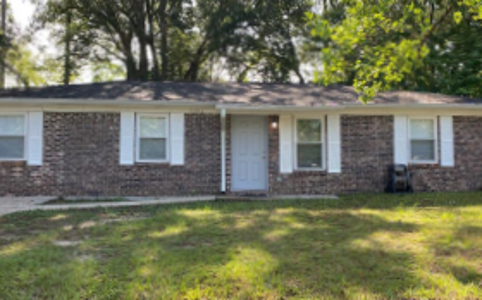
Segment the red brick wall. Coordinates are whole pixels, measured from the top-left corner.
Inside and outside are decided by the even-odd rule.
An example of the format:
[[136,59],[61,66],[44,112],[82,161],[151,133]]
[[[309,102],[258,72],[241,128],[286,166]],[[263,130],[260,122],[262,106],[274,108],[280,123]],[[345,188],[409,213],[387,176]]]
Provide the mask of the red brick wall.
[[296,171],[292,174],[280,174],[278,161],[279,153],[278,129],[271,129],[269,145],[270,155],[270,193],[275,194],[331,194],[353,192],[383,192],[388,165],[393,161],[392,151],[393,131],[393,117],[385,116],[376,117],[368,116],[342,116],[341,121],[342,145],[342,174],[331,174],[324,171]]
[[[133,166],[119,166],[119,131],[120,115],[115,113],[46,113],[44,117],[44,165],[39,167],[30,167],[24,162],[0,162],[0,196],[8,195],[25,196],[38,195],[61,196],[145,196],[218,194],[220,187],[221,178],[220,151],[220,115],[186,114],[186,160],[184,166],[171,166],[167,164],[137,164]],[[386,184],[388,166],[393,162],[393,116],[341,116],[342,142],[342,174],[332,174],[321,172],[297,171],[289,175],[279,173],[279,129],[269,127],[269,193],[274,194],[324,194],[360,192],[383,192]],[[455,149],[455,168],[443,168],[438,165],[414,165],[410,167],[413,173],[416,191],[443,191],[476,190],[482,188],[482,117],[454,117]],[[227,120],[227,187],[229,193],[231,168],[230,149],[230,116]],[[278,120],[278,116],[270,116],[270,121]]]
[[[454,135],[455,167],[440,167],[440,165],[415,165],[411,168],[414,174],[414,183],[416,191],[455,191],[478,190],[482,188],[482,117],[453,117]],[[440,150],[440,136],[439,138],[439,152]]]
[[184,166],[171,166],[167,164],[137,164],[133,166],[119,166],[119,147],[120,115],[113,113],[45,113],[44,118],[44,162],[42,167],[29,167],[25,162],[19,163],[0,162],[0,195],[11,195],[24,196],[33,195],[66,196],[144,196],[216,194],[219,190],[220,182],[220,121],[218,115],[200,114],[186,114],[186,136],[185,143],[186,157]]
[[[393,163],[393,117],[389,116],[345,116],[341,117],[342,145],[342,174],[330,174],[325,171],[314,172],[304,171],[296,171],[292,174],[279,174],[279,134],[277,129],[270,129],[269,145],[270,155],[270,194],[322,194],[362,192],[383,192],[386,185],[389,165]],[[416,191],[456,191],[479,190],[482,186],[482,117],[454,117],[454,133],[455,167],[450,168],[442,167],[438,164],[424,165],[409,165],[410,170],[414,175],[413,180]],[[440,137],[438,148],[440,152]]]

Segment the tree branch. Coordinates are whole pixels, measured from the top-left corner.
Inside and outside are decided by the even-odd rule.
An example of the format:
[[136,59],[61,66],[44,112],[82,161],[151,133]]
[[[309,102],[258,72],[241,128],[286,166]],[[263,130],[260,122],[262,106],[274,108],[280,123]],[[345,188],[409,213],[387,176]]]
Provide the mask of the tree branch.
[[454,10],[455,6],[455,5],[451,5],[446,11],[432,26],[430,30],[426,33],[424,35],[422,38],[421,42],[418,49],[418,55],[420,58],[420,53],[422,48],[427,42],[428,40],[439,26],[440,26],[451,13]]

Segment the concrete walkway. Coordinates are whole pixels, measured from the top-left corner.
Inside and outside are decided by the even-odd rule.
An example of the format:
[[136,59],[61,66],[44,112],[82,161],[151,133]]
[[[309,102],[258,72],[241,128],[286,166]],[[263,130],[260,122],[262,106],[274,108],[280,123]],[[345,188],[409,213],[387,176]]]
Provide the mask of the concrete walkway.
[[[160,197],[156,198],[150,197],[125,197],[126,201],[94,202],[63,204],[51,204],[45,205],[43,204],[57,197],[0,197],[0,216],[16,212],[38,210],[55,210],[78,209],[86,209],[106,207],[130,207],[152,205],[184,203],[215,201],[215,200],[238,201],[261,201],[284,200],[297,199],[308,200],[331,199],[338,199],[338,197],[330,195],[290,195],[267,197],[223,196],[211,196],[185,197]],[[84,200],[95,200],[95,198],[90,199],[83,197]],[[67,200],[79,200],[75,198],[67,198]]]
[[202,196],[198,197],[173,197],[151,198],[142,198],[136,197],[128,198],[128,201],[94,202],[82,203],[62,204],[42,205],[47,201],[55,199],[55,197],[0,197],[0,216],[16,212],[36,210],[54,210],[77,209],[87,209],[105,207],[129,207],[166,204],[199,202],[202,201],[214,201],[217,196]]

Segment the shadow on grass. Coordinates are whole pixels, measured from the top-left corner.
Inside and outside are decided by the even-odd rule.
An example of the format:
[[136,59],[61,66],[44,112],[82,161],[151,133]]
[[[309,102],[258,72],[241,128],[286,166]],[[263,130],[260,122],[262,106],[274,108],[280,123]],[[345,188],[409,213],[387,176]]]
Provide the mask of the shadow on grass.
[[[195,210],[157,212],[154,218],[117,224],[113,223],[85,230],[83,246],[60,249],[47,243],[41,243],[0,259],[0,266],[4,292],[15,298],[17,290],[23,289],[22,295],[48,297],[82,295],[88,297],[91,290],[102,297],[135,298],[152,297],[171,298],[259,298],[348,296],[352,293],[359,293],[394,296],[411,287],[415,282],[406,266],[414,263],[408,254],[388,251],[382,248],[361,248],[352,243],[357,240],[367,238],[372,234],[379,231],[395,233],[417,231],[416,226],[401,222],[392,223],[375,216],[342,212],[330,212],[317,216],[305,209],[286,210],[279,212],[275,210],[242,211],[238,213],[199,209]],[[22,279],[16,276],[17,272],[23,273]]]
[[482,192],[445,192],[437,193],[423,192],[425,193],[403,194],[356,194],[343,196],[339,204],[330,207],[356,208],[392,209],[402,207],[462,207],[478,205],[482,204]]
[[[55,217],[59,212],[41,212],[20,214],[0,220],[0,235],[18,233],[21,239],[0,243],[0,252],[10,246],[13,250],[0,255],[0,293],[9,299],[24,298],[63,298],[140,299],[151,298],[172,299],[229,298],[243,299],[316,298],[402,297],[409,291],[423,284],[413,271],[418,264],[412,252],[387,246],[375,238],[379,233],[395,237],[418,232],[418,225],[400,220],[390,221],[375,214],[364,213],[356,208],[372,208],[383,209],[418,206],[426,199],[425,206],[454,206],[449,198],[439,199],[438,195],[428,194],[411,197],[395,197],[347,196],[340,200],[271,202],[267,203],[218,203],[122,209],[115,210],[69,211],[66,217]],[[467,284],[476,282],[480,277],[476,270],[454,265],[450,270],[460,282]],[[81,241],[79,245],[68,247],[54,246],[51,241],[70,238]],[[460,206],[475,205],[481,201],[465,194],[454,194],[461,199]],[[480,228],[462,228],[462,234],[480,234]],[[95,222],[95,226],[81,227],[87,221]],[[28,233],[35,228],[42,228],[42,232]],[[121,221],[102,222],[113,219]]]

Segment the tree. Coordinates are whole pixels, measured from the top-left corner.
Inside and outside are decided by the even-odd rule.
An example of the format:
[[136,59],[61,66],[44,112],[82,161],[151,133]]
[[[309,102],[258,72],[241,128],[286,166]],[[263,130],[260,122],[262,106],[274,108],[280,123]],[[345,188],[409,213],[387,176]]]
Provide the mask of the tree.
[[93,65],[93,71],[92,69],[93,76],[92,81],[95,82],[112,81],[121,79],[125,77],[125,72],[123,68],[119,65],[112,62],[108,61],[106,62],[98,62]]
[[1,23],[2,45],[2,49],[0,54],[2,63],[0,66],[0,88],[4,88],[5,86],[5,70],[6,50],[7,46],[6,39],[7,7],[7,2],[6,0],[2,0],[1,8],[2,12],[1,19]]
[[230,73],[240,81],[244,81],[248,78],[259,78],[263,81],[270,82],[286,82],[291,81],[291,75],[297,76],[299,82],[303,83],[304,79],[300,71],[300,59],[298,54],[297,39],[302,38],[305,30],[305,12],[313,7],[311,1],[293,1],[287,0],[279,1],[275,4],[265,1],[241,1],[237,0],[221,1],[204,0],[199,2],[199,8],[206,21],[204,30],[209,38],[206,49],[214,55],[225,59]]
[[310,0],[293,1],[283,0],[278,3],[274,3],[259,0],[114,0],[47,0],[37,19],[53,28],[62,28],[53,32],[59,46],[63,46],[64,74],[64,83],[68,83],[69,72],[77,70],[77,66],[85,65],[81,55],[76,55],[72,50],[77,44],[88,50],[83,57],[87,57],[90,64],[115,60],[123,63],[127,80],[183,80],[192,81],[211,80],[211,69],[228,67],[227,72],[238,78],[260,78],[264,81],[277,82],[291,81],[291,76],[297,76],[299,82],[305,82],[300,70],[301,63],[298,51],[298,39],[306,37],[305,11],[310,9],[312,5]]
[[86,19],[81,17],[79,13],[75,8],[75,0],[48,0],[45,4],[37,3],[42,8],[37,12],[36,19],[39,28],[48,28],[57,46],[62,49],[56,58],[63,62],[62,71],[62,77],[59,83],[66,85],[70,84],[73,78],[78,77],[83,67],[90,61],[92,53],[92,47],[96,38],[95,34],[91,29]]
[[362,100],[367,101],[373,98],[378,92],[413,84],[416,72],[423,72],[434,48],[432,43],[438,38],[444,39],[442,44],[446,47],[452,43],[447,34],[444,38],[447,29],[463,22],[467,22],[479,28],[482,16],[482,1],[478,0],[450,1],[443,0],[433,1],[412,1],[408,2],[398,0],[376,1],[341,1],[344,11],[342,22],[333,24],[325,17],[309,13],[310,24],[314,38],[324,41],[321,57],[323,64],[323,69],[315,75],[317,81],[323,84],[340,83],[352,84],[360,95]]
[[19,85],[28,86],[32,84],[41,84],[43,81],[38,71],[38,67],[36,63],[37,58],[32,55],[27,46],[28,38],[25,34],[23,34],[15,23],[14,17],[6,0],[2,0],[2,21],[0,35],[0,88],[5,88],[8,78],[8,82],[14,81]]
[[45,84],[45,81],[41,73],[42,71],[42,67],[34,62],[39,60],[25,46],[16,45],[15,48],[7,52],[6,59],[7,63],[6,66],[8,71],[14,75],[13,77],[15,81],[17,86],[21,86],[28,87],[32,85],[36,86]]

